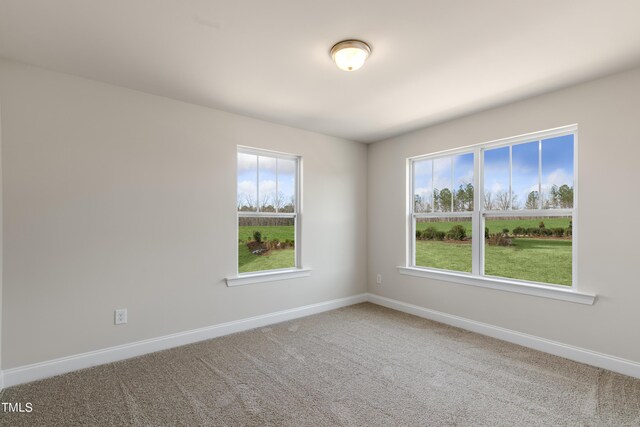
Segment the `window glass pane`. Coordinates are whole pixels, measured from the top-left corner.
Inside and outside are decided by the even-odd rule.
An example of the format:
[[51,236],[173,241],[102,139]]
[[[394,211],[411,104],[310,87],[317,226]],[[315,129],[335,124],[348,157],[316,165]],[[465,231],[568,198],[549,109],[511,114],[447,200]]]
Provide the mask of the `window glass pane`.
[[512,209],[539,209],[539,144],[537,140],[533,142],[515,145],[512,146]]
[[433,163],[431,159],[413,162],[414,174],[413,182],[414,208],[414,212],[421,213],[428,212],[432,212],[433,208],[433,196],[432,173]]
[[297,161],[292,159],[277,159],[278,173],[277,179],[278,183],[278,191],[276,197],[276,203],[279,212],[291,213],[295,211],[296,178]]
[[484,151],[484,210],[505,210],[509,209],[509,147],[503,147]]
[[254,218],[240,217],[238,230],[238,272],[242,273],[295,267],[295,218],[280,218],[268,217]]
[[453,184],[454,192],[454,211],[473,211],[474,205],[474,188],[473,184],[474,180],[474,153],[469,153],[467,154],[459,155],[454,157],[454,180]]
[[259,156],[259,186],[258,191],[260,207],[260,212],[275,212],[276,194],[276,158]]
[[471,273],[472,269],[472,261],[471,218],[416,218],[415,247],[415,265],[421,267],[427,267]]
[[434,188],[433,195],[435,211],[440,212],[450,212],[452,209],[453,198],[452,197],[452,180],[451,157],[447,157],[433,160],[433,166],[434,170],[433,177],[433,181]]
[[485,222],[485,274],[488,275],[522,280],[571,286],[572,282],[572,217],[515,217],[507,219],[487,218]]
[[573,142],[574,138],[572,134],[559,137],[542,140],[542,180],[543,208],[547,209],[552,208],[573,208],[573,194],[574,178],[573,161],[574,153]]
[[237,174],[237,207],[239,211],[256,211],[257,205],[257,156],[243,153],[238,153]]

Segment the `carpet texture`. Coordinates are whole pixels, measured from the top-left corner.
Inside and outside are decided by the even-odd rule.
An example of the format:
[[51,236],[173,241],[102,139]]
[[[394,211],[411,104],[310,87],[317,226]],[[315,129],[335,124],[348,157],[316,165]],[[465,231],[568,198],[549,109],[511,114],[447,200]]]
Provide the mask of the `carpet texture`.
[[0,394],[1,402],[31,402],[34,410],[31,414],[0,413],[2,426],[140,425],[237,426],[267,425],[280,426],[546,426],[554,425],[621,426],[640,426],[640,380],[635,379],[370,304],[366,303],[292,321],[97,367],[7,389]]

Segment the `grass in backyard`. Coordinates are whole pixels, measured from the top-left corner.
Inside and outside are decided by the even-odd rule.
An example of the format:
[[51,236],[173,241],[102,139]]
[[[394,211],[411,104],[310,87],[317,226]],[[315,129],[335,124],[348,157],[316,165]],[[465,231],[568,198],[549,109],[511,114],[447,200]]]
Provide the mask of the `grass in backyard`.
[[262,235],[262,240],[278,240],[282,241],[289,240],[294,240],[295,233],[293,225],[288,225],[286,226],[239,226],[239,240],[245,242],[249,240],[253,240],[253,233],[256,231],[260,231]]
[[[572,258],[571,240],[520,238],[513,238],[513,246],[508,247],[494,246],[486,246],[485,261],[485,274],[502,277],[524,280],[565,285],[571,286]],[[294,240],[294,226],[240,226],[239,231],[239,273],[295,267],[295,249],[273,250],[266,255],[256,255],[251,253],[247,247],[246,242],[253,239],[253,232],[259,230],[265,240]],[[472,245],[468,241],[463,243],[417,240],[416,245],[416,265],[471,273],[472,253]],[[516,226],[529,227],[537,227],[540,219],[524,220],[498,220],[486,221],[491,233],[500,232],[504,228],[511,230]],[[434,223],[418,223],[417,227],[422,230],[433,225],[436,229],[447,232],[453,225],[464,225],[470,236],[471,230],[471,222],[436,222]],[[544,220],[546,228],[569,227],[569,218],[545,218]]]
[[252,254],[246,244],[249,240],[253,240],[253,232],[260,231],[262,235],[262,239],[286,241],[287,240],[294,240],[295,232],[293,226],[239,226],[238,267],[239,273],[243,273],[295,267],[295,249],[288,249],[272,250],[264,255],[260,255]]
[[416,266],[436,268],[471,273],[472,269],[472,246],[469,242],[465,243],[457,243],[447,242],[418,240],[416,243]]
[[494,246],[485,245],[485,274],[490,275],[523,280],[572,286],[572,240],[519,238],[513,240],[514,245],[510,247]]
[[243,273],[295,267],[295,250],[293,249],[272,250],[266,255],[255,255],[250,252],[246,244],[241,244],[239,247],[239,266],[238,264],[239,273]]
[[[568,240],[521,238],[514,238],[513,246],[507,247],[486,245],[485,250],[485,274],[494,276],[570,286],[572,271],[572,242]],[[416,245],[416,266],[422,266],[470,273],[472,260],[471,243],[457,243],[417,240]]]

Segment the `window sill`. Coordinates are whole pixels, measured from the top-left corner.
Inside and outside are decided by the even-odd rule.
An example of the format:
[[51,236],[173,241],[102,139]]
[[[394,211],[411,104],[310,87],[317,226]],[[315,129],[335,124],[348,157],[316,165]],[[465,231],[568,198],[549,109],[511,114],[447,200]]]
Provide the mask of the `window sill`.
[[587,305],[593,305],[597,296],[588,294],[569,289],[564,289],[551,285],[534,284],[495,278],[471,276],[467,274],[432,270],[413,267],[405,267],[399,266],[398,270],[400,274],[418,277],[422,277],[468,285],[517,293],[572,302]]
[[226,283],[228,287],[246,285],[250,284],[291,279],[311,276],[311,269],[292,269],[290,270],[279,270],[263,272],[242,274],[233,277],[225,278]]

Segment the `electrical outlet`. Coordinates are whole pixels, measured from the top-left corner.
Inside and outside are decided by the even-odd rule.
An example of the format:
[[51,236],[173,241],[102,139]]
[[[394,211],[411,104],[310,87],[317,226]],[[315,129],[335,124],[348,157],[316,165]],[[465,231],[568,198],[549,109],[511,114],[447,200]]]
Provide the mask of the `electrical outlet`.
[[124,309],[116,309],[115,312],[115,324],[117,325],[122,324],[126,324],[127,322],[127,310],[126,308]]
[[381,285],[382,283],[382,276],[381,274],[377,274],[377,276],[376,280],[378,285]]

